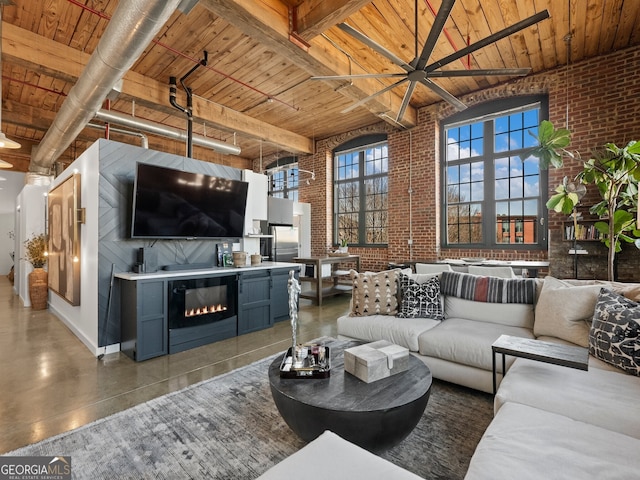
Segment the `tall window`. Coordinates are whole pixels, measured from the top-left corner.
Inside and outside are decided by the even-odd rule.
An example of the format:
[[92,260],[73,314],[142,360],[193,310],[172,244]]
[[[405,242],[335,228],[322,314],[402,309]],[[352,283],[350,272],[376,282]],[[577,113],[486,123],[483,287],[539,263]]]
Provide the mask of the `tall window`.
[[[526,153],[538,143],[529,132],[537,135],[537,129],[541,120],[546,117],[546,109],[541,99],[534,101],[530,97],[522,100],[512,100],[493,113],[486,105],[472,113],[459,114],[443,127],[444,157],[443,163],[444,195],[446,206],[443,237],[445,245],[450,247],[515,248],[522,246],[529,248],[546,247],[546,210],[544,206],[547,180],[546,173],[540,171],[538,159]],[[459,119],[463,115],[467,118]]]
[[386,245],[388,240],[387,226],[388,192],[388,172],[389,166],[388,147],[385,136],[371,136],[361,138],[340,147],[334,151],[334,240],[337,244],[344,239],[350,244],[367,245]]
[[299,181],[298,167],[297,163],[279,166],[270,165],[268,168],[267,166],[270,185],[269,194],[274,197],[283,198],[287,198],[296,201],[298,200],[298,179]]

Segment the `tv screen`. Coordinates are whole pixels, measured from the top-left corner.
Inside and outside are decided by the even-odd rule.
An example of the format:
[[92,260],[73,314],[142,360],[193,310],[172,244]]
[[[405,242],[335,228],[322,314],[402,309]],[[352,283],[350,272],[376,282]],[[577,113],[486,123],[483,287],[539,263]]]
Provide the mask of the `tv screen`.
[[238,238],[243,236],[244,221],[248,187],[248,183],[241,181],[189,172],[138,162],[135,177],[133,201],[132,228],[132,238]]

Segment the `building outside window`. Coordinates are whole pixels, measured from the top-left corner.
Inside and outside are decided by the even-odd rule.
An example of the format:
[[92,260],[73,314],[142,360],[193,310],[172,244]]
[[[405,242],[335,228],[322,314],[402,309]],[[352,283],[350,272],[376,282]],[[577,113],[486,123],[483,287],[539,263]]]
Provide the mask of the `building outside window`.
[[334,243],[340,243],[343,239],[351,245],[386,245],[388,241],[388,219],[387,215],[388,205],[388,179],[389,161],[388,146],[385,135],[374,135],[360,138],[342,145],[334,150]]
[[448,247],[479,248],[546,248],[547,243],[546,208],[547,174],[540,170],[538,159],[526,154],[530,149],[537,145],[537,141],[529,132],[537,135],[538,125],[546,116],[546,101],[527,97],[478,108],[456,115],[443,124],[443,154],[442,173],[446,213],[443,217],[443,244]]

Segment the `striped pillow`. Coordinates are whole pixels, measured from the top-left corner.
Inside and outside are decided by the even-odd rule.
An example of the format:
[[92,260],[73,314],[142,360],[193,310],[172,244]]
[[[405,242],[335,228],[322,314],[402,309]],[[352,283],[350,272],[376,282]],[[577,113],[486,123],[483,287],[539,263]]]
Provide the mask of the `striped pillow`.
[[536,285],[535,279],[506,279],[494,277],[479,276],[456,272],[448,272],[444,271],[440,280],[441,295],[453,296],[473,301],[493,303],[509,303],[534,304],[535,299]]

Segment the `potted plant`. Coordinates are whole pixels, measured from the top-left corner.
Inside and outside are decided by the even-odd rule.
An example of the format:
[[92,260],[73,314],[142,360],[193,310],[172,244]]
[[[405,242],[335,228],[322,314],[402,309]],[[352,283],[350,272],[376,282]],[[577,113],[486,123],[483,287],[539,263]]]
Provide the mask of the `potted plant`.
[[[602,200],[589,208],[591,213],[599,216],[601,220],[593,225],[602,235],[602,240],[608,248],[608,280],[614,280],[615,254],[621,251],[622,242],[633,243],[640,249],[640,230],[632,213],[638,209],[638,183],[640,179],[640,142],[632,141],[622,148],[610,142],[593,152],[592,158],[583,163],[583,170],[576,175],[575,181],[587,185],[593,185],[597,188]],[[540,159],[541,168],[547,168],[550,164],[557,168],[564,166],[563,158],[580,159],[579,153],[567,150],[570,140],[570,133],[566,128],[555,129],[551,122],[543,121],[540,126],[537,138],[539,145],[531,153]],[[580,199],[571,183],[565,178],[562,185],[556,187],[556,194],[552,196],[547,203],[547,208],[564,213],[575,213],[574,209]]]
[[348,242],[347,238],[343,237],[340,240],[340,244],[338,250],[341,253],[348,253]]
[[43,233],[34,235],[25,242],[25,258],[32,265],[34,270],[29,275],[29,292],[32,308],[38,310],[46,308],[48,297],[48,276],[43,267],[47,264],[47,236]]

